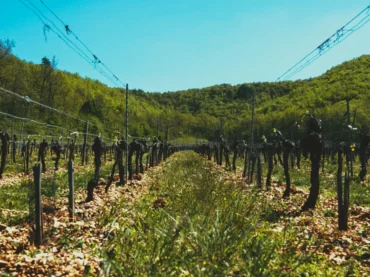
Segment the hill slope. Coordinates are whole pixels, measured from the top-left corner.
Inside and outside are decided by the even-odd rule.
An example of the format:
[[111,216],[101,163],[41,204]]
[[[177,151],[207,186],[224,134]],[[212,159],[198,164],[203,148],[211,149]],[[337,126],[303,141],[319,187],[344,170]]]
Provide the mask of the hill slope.
[[[150,93],[139,90],[130,90],[130,136],[167,136],[171,139],[190,135],[203,138],[213,139],[221,133],[230,138],[237,136],[247,138],[250,126],[252,94],[256,93],[256,127],[258,136],[270,131],[273,126],[290,133],[291,127],[304,111],[309,110],[323,119],[324,128],[328,132],[341,130],[345,124],[346,98],[351,99],[351,111],[356,110],[356,121],[358,126],[369,126],[370,120],[370,91],[370,56],[362,56],[331,69],[322,76],[308,80],[291,81],[274,83],[256,83],[237,85],[222,84],[200,89],[191,89],[184,91],[161,93]],[[105,136],[113,137],[118,135],[109,130],[104,132],[103,127],[122,132],[124,124],[124,110],[125,96],[121,89],[108,87],[100,82],[56,69],[55,62],[43,57],[40,64],[34,64],[23,61],[6,52],[7,55],[0,55],[0,86],[50,106],[60,109],[76,116],[90,120],[98,126],[90,126],[91,133],[103,132]],[[0,93],[0,111],[14,114],[13,107],[17,107],[15,115],[30,118],[76,130],[83,131],[85,126],[79,123],[5,94]],[[55,130],[40,127],[28,122],[25,126],[26,133],[55,134]],[[3,129],[11,129],[12,122],[2,115]],[[21,122],[15,121],[12,127],[21,129]],[[5,48],[1,45],[0,50]]]
[[291,81],[275,83],[256,83],[233,86],[225,84],[206,88],[152,95],[157,101],[163,105],[177,106],[182,112],[189,112],[195,115],[209,115],[218,119],[213,127],[219,128],[223,125],[224,132],[228,137],[236,133],[247,135],[250,122],[251,105],[253,92],[256,94],[256,118],[257,130],[261,133],[265,133],[273,127],[277,127],[287,132],[301,114],[308,110],[323,118],[325,131],[339,130],[346,122],[346,98],[351,99],[350,105],[352,113],[356,110],[356,122],[361,126],[368,126],[370,121],[370,109],[368,105],[370,101],[370,56],[362,56],[335,67],[319,77],[308,80]]

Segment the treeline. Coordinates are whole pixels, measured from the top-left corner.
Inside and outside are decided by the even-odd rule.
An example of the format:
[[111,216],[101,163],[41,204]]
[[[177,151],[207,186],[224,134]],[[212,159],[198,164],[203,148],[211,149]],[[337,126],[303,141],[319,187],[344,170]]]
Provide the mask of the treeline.
[[365,55],[344,63],[333,68],[321,76],[313,79],[270,83],[266,82],[255,83],[232,86],[228,84],[223,84],[201,89],[192,89],[184,91],[148,94],[141,91],[137,94],[144,99],[152,99],[164,106],[174,107],[183,113],[191,113],[196,119],[194,131],[199,135],[211,139],[223,133],[225,137],[232,138],[236,136],[245,139],[249,136],[251,124],[251,105],[254,94],[256,98],[255,122],[257,136],[261,136],[270,132],[275,127],[287,134],[293,133],[295,122],[300,120],[300,116],[308,110],[318,116],[323,122],[324,133],[327,139],[345,139],[347,131],[347,99],[350,100],[350,120],[360,129],[366,131],[370,125],[370,56]]
[[[192,136],[213,140],[221,134],[229,138],[236,137],[248,139],[251,121],[251,105],[254,94],[256,98],[256,127],[257,137],[269,131],[275,126],[284,132],[289,132],[302,113],[308,110],[323,119],[324,133],[332,134],[336,136],[342,134],[347,122],[346,109],[346,99],[350,99],[352,118],[356,109],[356,125],[362,128],[370,125],[370,56],[363,56],[331,69],[320,77],[308,80],[273,83],[257,83],[237,85],[222,84],[200,89],[191,89],[184,91],[160,93],[150,93],[139,90],[131,90],[129,115],[130,121],[130,135],[139,137],[158,135],[171,138]],[[124,111],[125,96],[123,90],[118,88],[110,88],[98,81],[86,78],[57,69],[57,63],[55,58],[40,57],[40,65],[23,61],[11,54],[14,43],[4,39],[0,43],[0,86],[39,102],[82,118],[90,120],[98,125],[91,127],[91,132],[102,132],[104,127],[122,132],[125,118]],[[81,124],[12,96],[0,92],[0,111],[41,120],[48,123],[70,128],[84,129]],[[1,116],[6,123],[5,117]]]

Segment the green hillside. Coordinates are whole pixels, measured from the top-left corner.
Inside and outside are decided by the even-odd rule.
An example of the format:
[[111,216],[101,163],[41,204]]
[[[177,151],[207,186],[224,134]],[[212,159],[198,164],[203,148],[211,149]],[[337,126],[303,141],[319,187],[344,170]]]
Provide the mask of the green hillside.
[[370,56],[363,56],[333,68],[321,76],[308,80],[291,81],[274,83],[255,83],[232,86],[226,84],[213,86],[208,88],[158,94],[141,94],[144,96],[153,98],[162,105],[178,108],[182,113],[190,113],[197,117],[196,123],[197,127],[194,131],[211,138],[219,132],[221,127],[227,137],[247,135],[250,126],[252,94],[256,93],[256,123],[258,134],[269,132],[273,126],[288,132],[291,127],[299,118],[301,114],[308,110],[319,116],[323,121],[324,131],[329,132],[338,132],[343,130],[346,123],[346,98],[350,99],[352,118],[356,109],[356,120],[355,124],[362,128],[370,124],[370,110],[369,106],[370,100]]
[[[362,128],[370,125],[370,56],[362,56],[335,67],[319,77],[307,80],[272,83],[267,82],[236,85],[223,84],[205,88],[163,93],[151,93],[140,90],[131,90],[129,100],[130,136],[166,136],[167,130],[169,139],[192,136],[202,138],[213,139],[222,133],[229,138],[238,136],[246,139],[250,128],[252,94],[256,94],[256,127],[258,136],[270,131],[273,126],[290,133],[291,127],[307,109],[323,119],[324,130],[328,133],[342,131],[346,122],[346,98],[350,99],[352,116],[356,110],[356,125]],[[54,59],[40,58],[40,65],[23,61],[11,54],[11,45],[2,40],[0,47],[0,86],[24,96],[82,118],[88,119],[98,125],[91,127],[90,132],[103,132],[106,136],[113,137],[117,135],[108,130],[104,132],[103,127],[122,132],[124,124],[124,109],[125,97],[122,89],[110,88],[98,81],[59,70]],[[34,119],[68,128],[82,131],[84,127],[81,123],[74,121],[4,93],[0,93],[0,111]],[[51,132],[42,127],[36,127],[28,122],[25,127],[28,132]],[[9,129],[12,122],[2,115],[2,129]],[[15,128],[19,128],[20,122],[13,122]]]

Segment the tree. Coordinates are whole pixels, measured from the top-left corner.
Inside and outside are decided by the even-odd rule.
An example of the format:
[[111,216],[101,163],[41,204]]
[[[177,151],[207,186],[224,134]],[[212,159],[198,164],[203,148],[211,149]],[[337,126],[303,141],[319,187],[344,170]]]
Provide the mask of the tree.
[[39,97],[39,101],[43,103],[44,103],[45,93],[48,88],[50,89],[51,83],[51,76],[54,70],[52,63],[47,57],[43,57],[41,63],[40,74],[40,78]]
[[11,40],[7,39],[3,40],[0,40],[0,60],[5,58],[11,55],[12,49],[13,48],[15,47],[15,42]]
[[244,84],[240,86],[237,92],[237,98],[241,100],[248,100],[252,99],[255,92],[255,89],[253,85],[249,84]]

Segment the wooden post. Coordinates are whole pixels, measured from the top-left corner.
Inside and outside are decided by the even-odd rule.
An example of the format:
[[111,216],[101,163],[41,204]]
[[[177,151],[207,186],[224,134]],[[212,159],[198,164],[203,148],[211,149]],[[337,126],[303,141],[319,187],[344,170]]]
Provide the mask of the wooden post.
[[129,122],[128,115],[129,110],[128,96],[129,92],[128,88],[128,84],[126,84],[126,127],[125,125],[126,129],[126,184],[128,184],[128,177],[129,173],[128,168],[128,159],[129,161],[128,152],[129,151],[128,148],[129,144],[128,137],[128,126]]
[[38,164],[34,166],[33,170],[34,174],[35,194],[35,207],[36,231],[35,242],[38,247],[42,244],[43,231],[42,220],[42,208],[41,187],[41,173],[42,169],[40,164]]
[[251,129],[251,135],[250,139],[249,156],[247,165],[248,163],[247,170],[247,180],[250,181],[249,176],[251,176],[251,162],[252,152],[254,148],[254,132],[255,114],[255,92],[253,92],[252,105],[252,110]]
[[86,143],[87,145],[87,139],[88,131],[89,121],[86,122],[86,123],[84,135],[84,140],[82,152],[82,165],[87,164],[86,157],[87,153],[86,149],[87,151]]
[[338,150],[338,159],[337,182],[337,186],[338,208],[338,229],[341,230],[347,230],[348,228],[348,216],[349,196],[349,176],[348,167],[345,173],[344,193],[343,194],[342,179],[343,157],[342,158],[343,150],[341,147]]
[[347,124],[349,125],[351,124],[350,115],[351,115],[350,112],[350,99],[348,98],[346,99],[347,105]]
[[244,152],[244,163],[243,174],[242,176],[243,178],[247,176],[247,172],[248,162],[249,154],[248,150],[244,144],[243,150]]
[[68,164],[68,174],[69,192],[68,205],[69,217],[70,221],[74,221],[74,212],[75,214],[74,208],[75,204],[74,197],[74,168],[73,161],[69,161]]
[[55,168],[53,174],[52,189],[52,193],[54,205],[54,209],[56,209],[56,204],[57,192],[56,177],[56,171]]
[[261,152],[259,148],[257,151],[257,186],[260,187],[262,186],[262,173],[261,156]]
[[253,147],[254,141],[254,132],[255,116],[255,92],[253,92],[252,113],[251,130],[251,152]]
[[14,157],[15,158],[13,155],[14,151],[14,149],[13,149],[15,145],[14,142],[14,120],[12,120],[11,129],[11,147],[8,149],[11,149],[11,154],[10,152],[11,160],[10,158],[11,162],[11,163],[15,163]]
[[21,133],[20,141],[21,143],[20,142],[19,147],[18,152],[22,151],[21,150],[22,145],[23,147],[24,141],[23,137],[24,127],[24,121],[22,122]]

